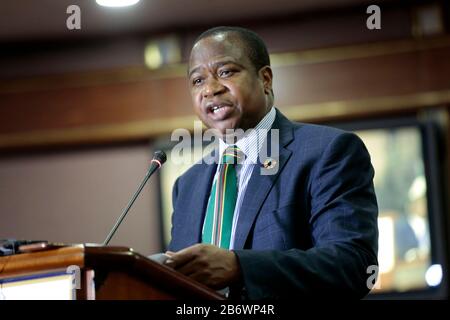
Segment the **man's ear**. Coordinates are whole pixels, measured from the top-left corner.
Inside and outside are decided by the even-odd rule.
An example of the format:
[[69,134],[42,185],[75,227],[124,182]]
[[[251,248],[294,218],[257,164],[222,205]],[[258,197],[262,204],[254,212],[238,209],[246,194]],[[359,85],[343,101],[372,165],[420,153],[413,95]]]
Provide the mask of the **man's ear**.
[[272,80],[273,76],[272,71],[270,66],[263,66],[259,71],[259,76],[262,80],[263,81],[264,89],[265,94],[269,94],[272,93]]

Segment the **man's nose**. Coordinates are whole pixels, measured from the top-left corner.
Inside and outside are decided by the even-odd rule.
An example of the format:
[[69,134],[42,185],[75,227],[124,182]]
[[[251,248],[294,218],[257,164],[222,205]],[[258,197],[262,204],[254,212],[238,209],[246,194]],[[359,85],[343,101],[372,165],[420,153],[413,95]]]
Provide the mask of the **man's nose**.
[[224,92],[225,90],[225,86],[218,81],[218,80],[214,78],[211,78],[206,81],[206,86],[205,84],[203,94],[204,98],[215,96]]

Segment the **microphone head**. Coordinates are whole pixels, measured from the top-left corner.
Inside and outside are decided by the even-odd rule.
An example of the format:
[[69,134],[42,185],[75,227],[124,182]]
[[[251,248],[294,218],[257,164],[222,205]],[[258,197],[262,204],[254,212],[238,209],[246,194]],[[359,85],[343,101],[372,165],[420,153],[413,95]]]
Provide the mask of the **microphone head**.
[[158,160],[161,165],[167,160],[167,156],[166,156],[165,152],[164,152],[160,150],[159,150],[154,153],[153,160]]

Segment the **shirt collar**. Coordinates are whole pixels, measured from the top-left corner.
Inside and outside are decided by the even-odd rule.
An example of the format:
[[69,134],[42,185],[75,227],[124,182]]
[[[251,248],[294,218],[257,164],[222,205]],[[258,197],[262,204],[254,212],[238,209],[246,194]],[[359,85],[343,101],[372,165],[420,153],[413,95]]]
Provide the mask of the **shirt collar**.
[[[249,163],[256,164],[257,162],[259,152],[267,136],[268,132],[271,128],[275,119],[276,114],[276,110],[273,106],[271,109],[255,127],[246,131],[244,136],[237,141],[235,145],[245,154],[246,158],[244,163]],[[226,148],[230,146],[221,139],[219,139],[219,147],[220,155],[222,155]]]

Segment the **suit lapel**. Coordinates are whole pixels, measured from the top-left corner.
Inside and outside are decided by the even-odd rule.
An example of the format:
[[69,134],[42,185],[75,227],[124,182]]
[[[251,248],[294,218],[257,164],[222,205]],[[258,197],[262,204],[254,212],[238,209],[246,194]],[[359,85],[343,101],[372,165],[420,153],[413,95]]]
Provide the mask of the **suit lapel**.
[[[278,163],[278,169],[275,174],[267,175],[262,175],[261,170],[262,164],[257,164],[254,168],[248,184],[240,210],[238,223],[236,229],[234,247],[236,249],[243,249],[252,226],[268,194],[292,153],[292,152],[284,147],[293,139],[293,131],[291,122],[277,111],[277,115],[272,128],[279,129],[279,135],[280,139],[279,148],[279,158],[275,159]],[[266,143],[264,147],[268,146],[268,150],[272,150],[271,139],[267,138]],[[263,164],[266,159],[261,159]],[[268,152],[269,156],[274,152]]]
[[[217,168],[217,164],[213,164],[209,165],[205,164],[201,164],[202,168],[201,167],[202,173],[198,181],[195,181],[195,186],[192,186],[192,192],[197,195],[193,197],[194,201],[192,204],[190,215],[190,224],[184,227],[190,228],[191,232],[187,233],[192,237],[190,243],[201,243],[201,238],[202,228],[207,205],[211,189],[214,176]],[[200,210],[200,213],[195,211]]]

